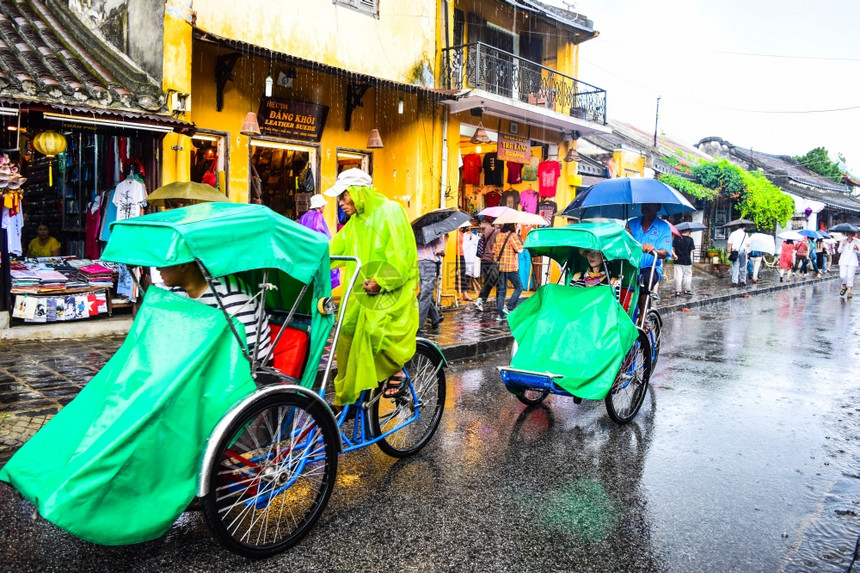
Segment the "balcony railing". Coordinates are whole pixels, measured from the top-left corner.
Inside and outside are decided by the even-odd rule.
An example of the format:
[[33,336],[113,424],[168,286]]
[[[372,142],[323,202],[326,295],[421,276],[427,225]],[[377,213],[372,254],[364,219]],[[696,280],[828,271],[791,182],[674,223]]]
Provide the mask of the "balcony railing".
[[536,63],[518,57],[510,53],[479,42],[443,49],[441,81],[446,89],[462,89],[467,88],[480,89],[503,96],[517,99],[529,104],[550,109],[562,114],[606,124],[606,91]]

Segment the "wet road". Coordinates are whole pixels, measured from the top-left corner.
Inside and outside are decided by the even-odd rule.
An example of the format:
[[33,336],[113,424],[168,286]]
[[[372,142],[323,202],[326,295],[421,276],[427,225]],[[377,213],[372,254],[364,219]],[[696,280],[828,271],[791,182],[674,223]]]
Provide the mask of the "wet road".
[[439,432],[425,450],[413,458],[395,461],[373,448],[341,456],[336,489],[320,522],[304,541],[284,555],[254,563],[224,551],[214,543],[199,513],[186,513],[163,539],[131,547],[100,547],[81,542],[40,519],[31,520],[32,507],[0,485],[0,537],[3,541],[2,570],[21,571],[609,571],[786,571],[845,572],[851,563],[860,530],[860,308],[837,297],[838,285],[831,282],[666,316],[663,353],[644,407],[632,424],[620,427],[609,420],[602,402],[549,397],[543,406],[526,410],[500,383],[493,367],[506,361],[505,353],[448,369],[449,395]]

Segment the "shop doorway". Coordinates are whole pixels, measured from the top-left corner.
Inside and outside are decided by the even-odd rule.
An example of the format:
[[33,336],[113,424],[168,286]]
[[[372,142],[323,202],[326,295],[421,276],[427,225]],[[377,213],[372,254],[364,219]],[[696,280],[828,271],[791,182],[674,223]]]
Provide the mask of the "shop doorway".
[[253,182],[250,201],[264,204],[280,214],[295,220],[309,210],[311,197],[318,189],[318,152],[317,148],[260,140],[252,140],[250,166],[251,175]]
[[192,138],[192,149],[190,169],[190,181],[208,184],[228,196],[226,187],[229,180],[227,169],[226,139],[222,134],[214,133],[204,133],[198,131]]

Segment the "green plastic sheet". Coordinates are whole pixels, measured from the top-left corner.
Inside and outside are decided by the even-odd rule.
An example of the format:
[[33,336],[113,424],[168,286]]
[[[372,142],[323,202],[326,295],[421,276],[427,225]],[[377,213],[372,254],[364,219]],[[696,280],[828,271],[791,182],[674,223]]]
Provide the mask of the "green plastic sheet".
[[638,332],[625,310],[616,300],[613,289],[609,286],[577,287],[550,284],[540,287],[536,293],[521,304],[508,316],[508,322],[518,347],[510,366],[519,369],[562,375],[554,382],[574,396],[586,399],[603,399],[612,386],[624,356],[633,345]]
[[10,459],[0,472],[0,480],[10,483],[35,505],[44,518],[80,538],[94,543],[113,545],[137,543],[157,538],[166,532],[195,496],[202,455],[207,441],[217,422],[239,401],[256,390],[248,365],[220,310],[157,288],[148,292],[126,340],[114,356],[85,388]]
[[[415,354],[418,317],[416,297],[418,273],[416,240],[404,209],[399,204],[389,200],[370,187],[352,186],[349,191],[357,211],[331,241],[331,255],[357,256],[362,262],[361,271],[347,305],[343,326],[336,347],[338,373],[335,382],[335,404],[342,405],[355,402],[362,390],[374,388],[382,381],[399,370]],[[362,289],[362,281],[374,278],[383,291],[372,297]],[[355,271],[355,263],[347,262],[345,277],[351,277]]]
[[213,278],[235,273],[255,292],[264,280],[275,285],[277,289],[266,292],[266,311],[289,311],[304,286],[308,286],[297,312],[311,317],[309,352],[301,382],[302,386],[309,388],[316,382],[317,369],[334,321],[334,316],[320,314],[316,305],[319,299],[331,296],[329,245],[327,237],[300,225],[261,205],[225,203],[206,203],[118,221],[112,224],[110,240],[102,256],[105,260],[136,266],[164,267],[200,260]]

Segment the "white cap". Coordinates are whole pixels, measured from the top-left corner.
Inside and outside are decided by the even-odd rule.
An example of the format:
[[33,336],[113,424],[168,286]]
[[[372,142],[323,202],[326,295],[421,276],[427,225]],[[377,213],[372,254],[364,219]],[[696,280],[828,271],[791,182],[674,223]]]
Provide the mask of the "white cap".
[[324,196],[320,194],[314,194],[310,200],[310,208],[315,209],[325,207],[326,203],[326,200]]
[[372,185],[372,179],[369,174],[357,168],[351,168],[340,173],[337,178],[335,185],[324,192],[324,195],[330,197],[337,197],[351,186],[368,186]]

